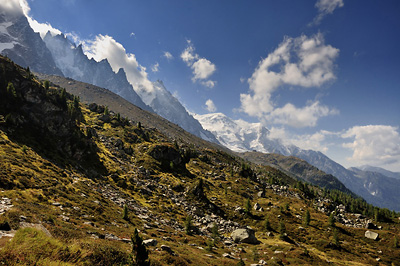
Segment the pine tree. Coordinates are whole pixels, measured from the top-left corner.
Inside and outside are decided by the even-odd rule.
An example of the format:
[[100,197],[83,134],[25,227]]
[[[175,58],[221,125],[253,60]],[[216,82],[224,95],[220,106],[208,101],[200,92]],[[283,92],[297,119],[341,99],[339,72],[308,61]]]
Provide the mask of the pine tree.
[[251,213],[251,202],[249,198],[247,198],[245,205],[245,212],[250,215]]
[[133,258],[135,265],[140,266],[149,266],[150,264],[149,260],[148,259],[148,252],[145,245],[144,244],[142,238],[140,237],[138,232],[136,228],[135,228],[133,236],[131,237],[132,245],[132,252]]
[[7,86],[7,93],[15,98],[17,98],[17,94],[14,86],[13,83],[9,82]]
[[44,81],[44,86],[46,90],[48,90],[50,86],[50,82],[47,80]]
[[305,217],[304,215],[304,220],[303,222],[305,226],[309,226],[311,218],[309,210],[306,210]]
[[185,233],[189,235],[191,235],[193,226],[192,220],[192,216],[190,215],[188,215],[185,220],[185,224],[184,225],[185,229]]
[[128,207],[125,203],[123,211],[123,216],[122,218],[127,221],[129,220],[129,218]]
[[338,230],[336,228],[334,231],[333,240],[333,244],[337,247],[341,246],[340,245],[338,234]]
[[335,221],[334,212],[332,212],[329,217],[328,221],[328,225],[332,227],[336,226],[335,225]]
[[280,221],[279,228],[279,235],[280,233],[279,238],[282,240],[284,240],[286,236],[286,227],[283,221]]
[[271,225],[269,219],[269,217],[266,217],[264,224],[265,230],[270,231],[271,229]]

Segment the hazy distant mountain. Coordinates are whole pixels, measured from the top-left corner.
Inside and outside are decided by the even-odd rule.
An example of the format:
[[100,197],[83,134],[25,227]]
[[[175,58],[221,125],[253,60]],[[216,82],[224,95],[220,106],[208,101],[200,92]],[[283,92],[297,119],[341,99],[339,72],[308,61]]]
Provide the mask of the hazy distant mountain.
[[367,171],[379,173],[384,175],[388,177],[399,179],[400,179],[400,173],[398,172],[392,172],[385,169],[379,167],[375,167],[367,165],[363,165],[365,166],[356,167],[359,169],[364,170],[362,171]]
[[93,59],[90,59],[83,53],[82,46],[77,46],[69,40],[63,35],[52,36],[49,31],[45,36],[44,40],[52,55],[56,64],[61,70],[65,76],[80,81],[88,83],[108,89],[119,95],[139,107],[145,110],[152,111],[152,109],[144,103],[134,90],[131,84],[127,80],[125,71],[121,68],[118,73],[115,73],[106,59],[98,62]]
[[[288,156],[294,156],[303,160],[316,167],[326,173],[335,177],[354,193],[362,197],[370,203],[378,206],[400,211],[400,199],[395,190],[400,188],[400,182],[394,178],[390,178],[384,175],[375,175],[372,179],[371,175],[364,174],[359,171],[349,170],[329,158],[321,152],[310,150],[304,150],[292,145],[285,146],[280,140],[270,138],[268,129],[264,127],[259,123],[250,123],[239,120],[233,120],[221,113],[201,115],[194,116],[202,123],[204,128],[215,134],[220,143],[233,150],[238,152],[255,151],[266,153],[276,153]],[[252,156],[246,156],[251,160],[258,163],[261,163],[262,158],[258,157],[256,161]],[[322,181],[318,176],[318,182]],[[298,176],[298,173],[292,173]],[[321,182],[318,184],[324,186]],[[315,183],[313,180],[308,181]]]
[[29,67],[31,71],[48,73],[50,74],[63,75],[59,68],[58,69],[50,52],[47,48],[40,36],[39,33],[35,33],[30,26],[26,17],[22,15],[9,15],[11,14],[0,13],[0,53],[8,57],[18,64],[24,67]]

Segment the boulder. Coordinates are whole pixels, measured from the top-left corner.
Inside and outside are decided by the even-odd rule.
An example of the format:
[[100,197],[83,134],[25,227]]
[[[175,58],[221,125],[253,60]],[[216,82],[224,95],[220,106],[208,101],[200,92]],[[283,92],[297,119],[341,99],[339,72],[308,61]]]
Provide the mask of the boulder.
[[244,228],[246,229],[238,229],[234,231],[231,233],[231,237],[235,243],[243,243],[254,244],[258,244],[259,242],[255,236],[255,231],[249,228]]
[[146,239],[148,240],[143,240],[143,244],[147,246],[156,246],[157,244],[157,240],[153,239]]
[[171,248],[172,247],[170,247],[166,245],[161,245],[161,250],[165,251],[171,254],[173,254],[173,252]]
[[373,240],[377,240],[379,236],[379,234],[375,232],[369,231],[369,230],[365,232],[365,237]]

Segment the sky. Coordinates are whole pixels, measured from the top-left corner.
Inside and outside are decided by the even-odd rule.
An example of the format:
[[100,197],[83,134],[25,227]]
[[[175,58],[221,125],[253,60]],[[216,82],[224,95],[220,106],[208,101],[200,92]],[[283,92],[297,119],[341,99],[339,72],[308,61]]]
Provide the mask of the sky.
[[162,80],[165,86],[190,112],[200,114],[221,112],[234,119],[241,119],[251,122],[260,122],[270,130],[271,137],[281,138],[284,143],[297,145],[301,148],[321,151],[345,167],[358,166],[366,164],[400,172],[400,4],[399,0],[279,0],[255,0],[251,1],[227,0],[149,0],[145,1],[129,0],[4,0],[2,5],[20,2],[33,28],[43,35],[50,29],[55,33],[63,32],[78,44],[82,44],[87,55],[97,60],[107,58],[115,72],[122,66],[127,73],[128,79],[133,85],[141,84],[151,90],[151,81]]

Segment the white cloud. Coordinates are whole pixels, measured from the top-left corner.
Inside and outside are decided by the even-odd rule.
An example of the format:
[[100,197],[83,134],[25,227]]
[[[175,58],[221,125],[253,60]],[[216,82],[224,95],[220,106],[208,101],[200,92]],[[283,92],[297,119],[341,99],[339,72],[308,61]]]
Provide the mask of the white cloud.
[[61,31],[53,27],[48,23],[40,23],[34,19],[29,15],[30,11],[29,3],[25,0],[2,0],[0,3],[0,9],[5,10],[8,14],[21,15],[25,15],[32,29],[36,32],[40,33],[42,39],[49,30],[53,35],[55,35],[61,34]]
[[314,19],[313,23],[309,24],[312,25],[318,25],[326,15],[331,14],[332,14],[335,9],[345,6],[343,0],[318,0],[315,5],[315,6],[318,10],[318,14],[317,15]]
[[215,65],[208,60],[204,58],[201,58],[199,59],[193,63],[191,67],[193,70],[194,77],[191,79],[194,81],[198,80],[202,80],[206,79],[212,75],[215,71],[216,69]]
[[83,42],[83,48],[85,53],[89,58],[93,58],[97,61],[107,59],[115,73],[121,68],[125,70],[128,80],[139,94],[141,95],[144,102],[147,103],[152,99],[145,99],[146,91],[149,95],[155,90],[152,82],[148,80],[146,69],[138,63],[134,54],[128,53],[124,47],[110,36],[106,35],[98,35],[94,40]]
[[326,45],[322,34],[318,33],[310,37],[303,35],[299,37],[295,38],[286,37],[282,43],[271,53],[264,59],[260,61],[258,66],[252,75],[248,80],[250,90],[249,94],[240,94],[241,106],[241,110],[249,115],[273,121],[280,124],[286,124],[297,127],[316,126],[317,118],[337,113],[337,111],[329,109],[329,107],[321,105],[318,101],[301,108],[297,108],[293,104],[289,103],[280,108],[276,108],[272,98],[273,93],[281,87],[285,85],[307,87],[319,87],[327,82],[335,79],[334,70],[334,61],[339,54],[339,50],[329,45]]
[[173,55],[169,52],[168,51],[164,51],[163,56],[164,57],[168,60],[170,60],[174,59]]
[[316,101],[311,104],[306,105],[305,107],[299,108],[295,107],[292,103],[288,103],[281,108],[277,108],[272,111],[269,115],[268,120],[272,121],[275,124],[285,124],[296,128],[307,127],[312,127],[316,126],[318,119],[325,116],[338,114],[338,111],[335,109],[331,109],[328,107],[320,104],[319,101]]
[[13,15],[15,16],[20,15],[24,15],[26,16],[31,27],[34,31],[40,33],[42,39],[49,30],[53,35],[60,34],[62,32],[58,30],[53,27],[48,23],[40,23],[29,16],[30,10],[29,3],[25,0],[1,0],[0,5],[0,10],[2,10],[8,14],[9,15]]
[[352,156],[345,159],[357,165],[370,164],[368,165],[384,167],[390,169],[395,169],[395,171],[400,171],[400,135],[397,127],[382,125],[369,125],[367,126],[356,126],[349,129],[341,136],[344,138],[352,138],[354,141],[343,144],[343,146],[352,150],[353,152]]
[[217,110],[217,109],[214,103],[211,99],[208,99],[205,104],[206,106],[206,110],[210,112],[216,112]]
[[157,72],[159,71],[159,64],[157,61],[156,64],[152,65],[151,68],[152,72],[156,73]]
[[21,15],[23,14],[23,10],[21,4],[19,0],[3,0],[1,1],[0,2],[0,13],[2,13],[1,11],[9,15]]
[[181,54],[181,58],[192,70],[193,75],[192,80],[193,82],[200,81],[200,83],[206,86],[211,88],[215,86],[216,81],[207,80],[216,70],[216,66],[209,60],[205,58],[201,58],[198,54],[195,53],[195,49],[191,41],[189,39],[187,42],[188,46],[186,48]]
[[211,88],[213,88],[216,84],[217,82],[216,81],[208,80],[206,81],[201,81],[200,83],[205,86]]

